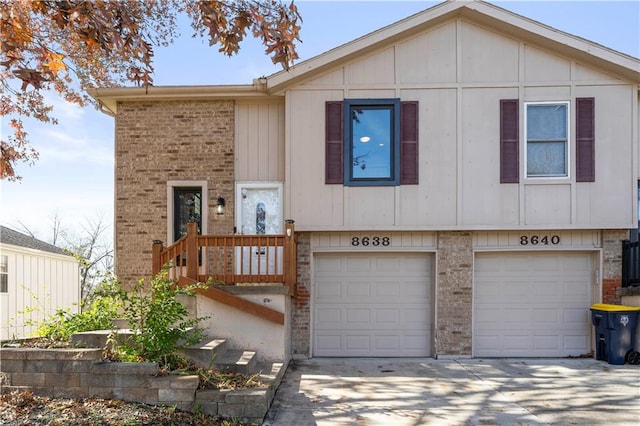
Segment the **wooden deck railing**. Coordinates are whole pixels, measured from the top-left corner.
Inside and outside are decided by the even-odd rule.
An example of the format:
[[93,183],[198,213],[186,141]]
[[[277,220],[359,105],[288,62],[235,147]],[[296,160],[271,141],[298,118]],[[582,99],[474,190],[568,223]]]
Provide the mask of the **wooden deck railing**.
[[294,294],[297,264],[293,221],[287,221],[284,235],[197,235],[197,223],[188,223],[187,234],[166,249],[161,241],[154,240],[152,250],[152,271],[155,275],[168,263],[171,278],[187,277],[200,282],[206,282],[211,279],[224,284],[232,285],[241,283],[280,284],[287,286],[290,295]]

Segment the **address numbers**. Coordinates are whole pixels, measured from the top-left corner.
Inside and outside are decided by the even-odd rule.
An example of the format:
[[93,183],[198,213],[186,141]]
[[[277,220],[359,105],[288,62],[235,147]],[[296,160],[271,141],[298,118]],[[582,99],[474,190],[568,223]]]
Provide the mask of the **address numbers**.
[[351,237],[351,246],[363,246],[365,247],[370,246],[388,246],[392,243],[390,237],[370,236],[372,237],[367,236],[363,237]]
[[520,237],[520,245],[558,245],[560,242],[560,236],[556,235],[539,235],[528,236],[524,235]]

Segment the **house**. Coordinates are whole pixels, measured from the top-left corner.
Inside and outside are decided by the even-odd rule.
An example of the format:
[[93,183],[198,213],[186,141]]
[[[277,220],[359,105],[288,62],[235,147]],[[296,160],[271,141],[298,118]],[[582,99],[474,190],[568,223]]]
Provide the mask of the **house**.
[[[293,296],[275,286],[225,286],[223,291],[281,313],[285,320],[266,324],[257,317],[203,298],[198,301],[199,314],[212,315],[208,328],[277,357],[494,357],[558,357],[590,354],[594,348],[589,308],[594,302],[620,303],[620,244],[638,227],[639,111],[640,60],[552,28],[484,2],[445,2],[280,72],[242,85],[98,89],[92,94],[115,119],[115,265],[119,278],[128,283],[151,273],[152,239],[170,245],[185,234],[188,222],[194,222],[202,235],[282,235],[286,220],[294,221],[297,259]],[[238,270],[251,265],[268,270],[265,258],[275,259],[280,247],[267,247],[263,239],[252,248],[236,248],[236,254],[248,253],[241,263],[233,256],[226,260]],[[204,268],[211,256],[199,251],[197,268]],[[185,245],[164,258],[179,259]],[[193,242],[192,260],[202,246]]]
[[4,226],[0,226],[0,340],[30,337],[37,329],[40,322],[52,316],[59,309],[77,312],[80,306],[80,268],[79,261],[66,253],[60,248]]

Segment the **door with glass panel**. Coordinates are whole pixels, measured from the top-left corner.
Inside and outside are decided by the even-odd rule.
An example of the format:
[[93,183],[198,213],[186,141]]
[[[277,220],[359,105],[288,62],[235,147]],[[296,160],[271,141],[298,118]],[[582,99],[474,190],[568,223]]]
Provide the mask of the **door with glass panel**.
[[[282,183],[238,183],[236,190],[237,197],[236,204],[236,233],[246,235],[275,235],[283,233],[282,201]],[[239,252],[236,257],[236,268],[239,273],[256,275],[273,274],[282,274],[282,247],[251,246],[242,248],[242,256]]]

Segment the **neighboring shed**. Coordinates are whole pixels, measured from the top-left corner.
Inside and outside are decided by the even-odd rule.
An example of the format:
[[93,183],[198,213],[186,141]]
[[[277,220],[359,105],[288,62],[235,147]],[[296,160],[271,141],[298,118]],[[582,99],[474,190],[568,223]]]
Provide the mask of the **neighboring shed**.
[[74,312],[79,310],[80,294],[80,285],[79,262],[60,248],[6,227],[0,225],[0,340],[28,337],[37,329],[37,324],[60,309],[68,309]]

